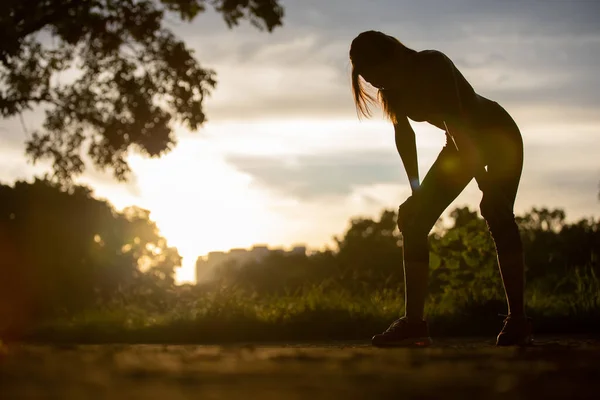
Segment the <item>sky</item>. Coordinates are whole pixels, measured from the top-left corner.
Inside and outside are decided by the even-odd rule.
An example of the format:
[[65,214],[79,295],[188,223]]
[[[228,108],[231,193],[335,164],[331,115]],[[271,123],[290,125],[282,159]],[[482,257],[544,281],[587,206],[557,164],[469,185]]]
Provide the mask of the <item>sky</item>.
[[[261,32],[245,23],[230,31],[217,13],[209,11],[188,24],[169,16],[166,24],[193,49],[202,66],[217,70],[218,85],[204,105],[209,121],[196,133],[177,126],[178,146],[161,159],[147,159],[131,153],[132,180],[118,184],[110,175],[90,169],[79,181],[93,187],[97,196],[110,200],[119,209],[134,204],[148,209],[171,246],[177,246],[184,258],[177,275],[180,282],[193,281],[195,259],[211,251],[263,244],[286,248],[302,243],[315,250],[331,244],[332,236],[343,234],[353,216],[376,218],[384,208],[394,209],[410,195],[407,178],[396,150],[392,125],[378,111],[371,120],[359,120],[352,102],[348,53],[351,40],[362,31],[373,29],[390,34],[416,50],[437,49],[448,55],[479,94],[498,102],[514,117],[522,132],[525,148],[524,170],[515,206],[517,215],[538,207],[564,208],[568,220],[600,216],[598,194],[600,178],[600,81],[597,72],[600,61],[600,1],[570,0],[469,1],[453,0],[328,0],[282,0],[285,10],[284,26],[271,33]],[[23,118],[0,121],[0,182],[9,183],[49,171],[46,165],[30,165],[24,155],[24,140],[42,122],[43,114],[34,111]],[[424,176],[444,144],[443,132],[424,123],[412,123],[417,135],[420,176]],[[473,181],[447,209],[467,205],[476,210],[482,195]]]

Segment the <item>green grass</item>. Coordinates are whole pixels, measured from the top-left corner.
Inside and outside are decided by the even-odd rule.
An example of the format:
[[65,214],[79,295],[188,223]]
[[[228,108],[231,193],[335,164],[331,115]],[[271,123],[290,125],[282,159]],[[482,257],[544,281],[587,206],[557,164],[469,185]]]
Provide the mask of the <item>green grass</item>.
[[[188,301],[181,301],[166,312],[151,312],[142,307],[123,304],[91,310],[74,316],[40,323],[26,331],[20,339],[48,342],[93,343],[119,342],[126,343],[212,343],[292,340],[345,340],[368,339],[371,335],[384,329],[403,312],[403,295],[397,290],[386,289],[369,294],[353,295],[343,290],[325,290],[314,287],[294,295],[264,296],[250,295],[238,290],[223,290],[203,295]],[[572,291],[556,295],[535,286],[528,290],[528,311],[534,318],[536,333],[571,333],[600,332],[600,282],[590,269],[579,269],[569,278]],[[433,336],[478,335],[495,335],[502,326],[502,318],[497,315],[506,312],[505,300],[497,297],[488,299],[470,294],[450,292],[428,301],[427,314]]]

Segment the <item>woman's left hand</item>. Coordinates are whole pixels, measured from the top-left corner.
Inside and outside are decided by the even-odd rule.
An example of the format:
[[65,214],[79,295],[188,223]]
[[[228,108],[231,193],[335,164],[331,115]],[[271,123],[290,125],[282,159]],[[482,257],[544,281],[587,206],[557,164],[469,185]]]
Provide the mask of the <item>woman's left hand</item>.
[[400,205],[398,211],[397,224],[400,231],[401,232],[411,223],[415,213],[416,213],[416,208],[419,207],[418,198],[413,194],[405,200],[405,202]]

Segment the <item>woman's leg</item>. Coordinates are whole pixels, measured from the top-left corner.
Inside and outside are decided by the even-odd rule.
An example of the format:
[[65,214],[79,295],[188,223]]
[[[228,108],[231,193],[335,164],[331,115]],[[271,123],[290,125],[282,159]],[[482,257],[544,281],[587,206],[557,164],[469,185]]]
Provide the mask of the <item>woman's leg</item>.
[[473,178],[471,174],[467,173],[451,140],[447,137],[446,145],[423,180],[415,202],[415,209],[411,212],[410,219],[411,223],[403,227],[403,252],[405,287],[405,318],[409,321],[423,321],[425,300],[427,294],[429,267],[429,257],[428,234],[440,216],[449,205],[462,191]]
[[487,135],[489,149],[493,149],[488,152],[488,178],[491,184],[491,190],[489,194],[484,192],[481,204],[481,212],[485,219],[495,244],[499,266],[507,299],[509,316],[518,317],[525,317],[524,293],[525,281],[523,249],[518,227],[515,220],[513,210],[523,166],[523,144],[521,135],[516,125],[511,119],[504,130],[496,130]]

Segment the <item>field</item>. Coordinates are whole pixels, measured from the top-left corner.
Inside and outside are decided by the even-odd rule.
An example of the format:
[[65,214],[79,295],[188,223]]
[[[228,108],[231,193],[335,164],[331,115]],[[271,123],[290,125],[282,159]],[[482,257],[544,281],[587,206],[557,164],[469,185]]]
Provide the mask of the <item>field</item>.
[[30,398],[90,399],[99,398],[124,399],[336,399],[385,399],[389,398],[450,399],[483,398],[487,399],[564,398],[596,398],[600,385],[600,340],[590,337],[538,337],[535,346],[527,348],[494,348],[492,339],[439,339],[428,349],[376,349],[363,342],[244,344],[221,346],[175,345],[15,345],[3,346],[0,364],[0,384],[3,399]]

